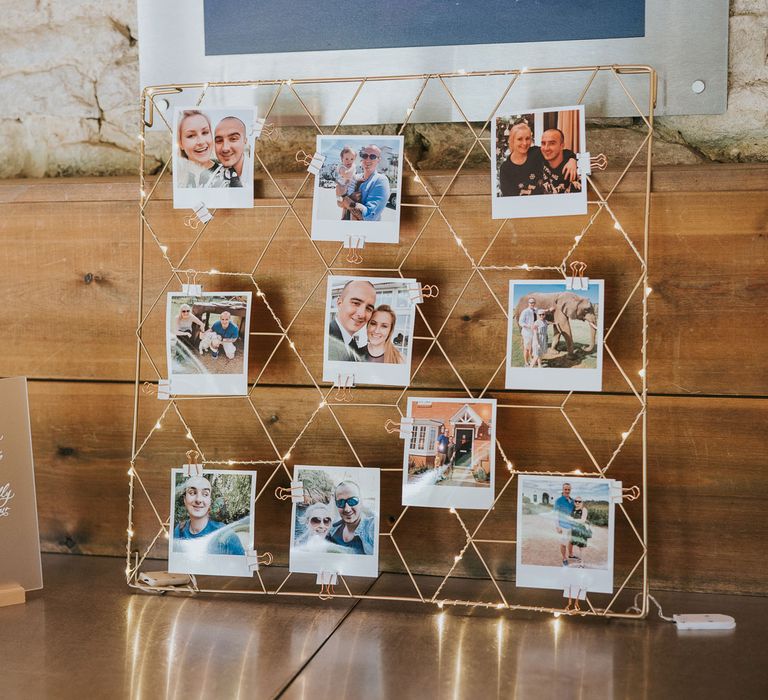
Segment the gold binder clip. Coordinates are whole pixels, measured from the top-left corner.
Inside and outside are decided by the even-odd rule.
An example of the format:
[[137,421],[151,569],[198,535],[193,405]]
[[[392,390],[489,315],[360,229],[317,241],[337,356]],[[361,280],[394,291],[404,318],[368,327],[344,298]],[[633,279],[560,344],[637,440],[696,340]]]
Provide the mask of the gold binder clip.
[[583,275],[587,267],[587,264],[581,261],[574,261],[570,263],[571,276],[566,278],[566,289],[571,290],[588,290],[589,286],[589,279]]
[[321,586],[319,596],[320,600],[328,600],[332,598],[334,593],[334,587],[337,582],[338,575],[334,572],[322,571],[317,573],[317,583]]
[[390,434],[399,434],[400,439],[409,440],[413,430],[414,419],[411,417],[402,417],[398,423],[390,419],[385,422],[384,427],[385,431]]
[[150,396],[157,394],[157,387],[150,382],[147,381],[142,384],[141,391],[143,395]]
[[192,214],[184,218],[184,225],[189,228],[195,230],[202,224],[206,224],[213,218],[213,214],[209,211],[204,203],[200,202],[193,210]]
[[257,139],[265,137],[271,141],[277,137],[278,131],[274,124],[266,124],[265,119],[263,118],[259,118],[255,120],[253,135],[255,140]]
[[590,158],[590,164],[592,169],[602,170],[606,169],[608,163],[607,158],[602,152],[596,156]]
[[308,154],[303,150],[299,150],[296,154],[295,158],[298,163],[306,166],[307,170],[314,175],[318,175],[325,161],[326,157],[320,153]]
[[411,301],[418,304],[422,303],[425,298],[436,298],[439,294],[439,286],[432,284],[427,284],[416,288],[410,287],[411,296],[410,294]]
[[400,423],[389,419],[385,422],[384,427],[385,431],[389,434],[399,433],[400,429]]
[[353,401],[352,390],[354,386],[354,375],[343,375],[339,374],[337,379],[336,388],[334,395],[335,400],[341,402],[349,402]]
[[347,253],[346,260],[351,263],[355,264],[359,264],[363,262],[362,251],[365,245],[365,236],[346,235],[343,246],[347,249]]
[[623,495],[623,499],[630,501],[635,501],[640,497],[641,493],[640,486],[634,485],[630,487],[622,488]]
[[200,458],[200,454],[197,450],[191,449],[186,452],[187,462],[189,464],[198,464],[197,460]]
[[261,565],[266,566],[271,564],[273,560],[273,557],[271,553],[267,552],[263,554],[259,555],[257,551],[252,549],[246,550],[246,559],[249,570],[254,571],[258,571]]
[[291,482],[291,487],[277,487],[275,490],[275,495],[277,499],[283,501],[291,499],[290,500],[295,503],[301,503],[304,499],[304,488],[302,482]]
[[300,150],[296,153],[295,158],[296,162],[300,164],[305,166],[309,166],[312,160],[312,155],[308,154],[303,150]]
[[574,598],[569,597],[568,602],[564,610],[569,613],[580,612],[579,594],[577,592],[577,596]]

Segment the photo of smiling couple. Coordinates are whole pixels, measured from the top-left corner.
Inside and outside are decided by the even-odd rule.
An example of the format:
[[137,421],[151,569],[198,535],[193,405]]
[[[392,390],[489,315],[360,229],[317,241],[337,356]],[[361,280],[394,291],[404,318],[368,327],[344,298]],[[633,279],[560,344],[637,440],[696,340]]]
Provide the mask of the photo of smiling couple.
[[412,291],[417,288],[416,281],[393,278],[353,278],[331,277],[328,284],[327,325],[325,362],[324,380],[334,380],[335,374],[352,371],[358,383],[362,380],[374,383],[407,383],[410,367],[410,350],[414,317]]
[[333,572],[352,575],[375,576],[378,568],[379,470],[374,468],[312,466],[296,465],[294,473],[294,482],[301,482],[304,494],[302,502],[293,504],[292,520],[293,524],[290,555],[290,571],[305,573]]
[[255,116],[253,108],[231,108],[204,110],[194,108],[176,110],[173,145],[174,203],[175,208],[193,205],[203,197],[206,206],[219,206],[239,208],[253,206],[253,127]]

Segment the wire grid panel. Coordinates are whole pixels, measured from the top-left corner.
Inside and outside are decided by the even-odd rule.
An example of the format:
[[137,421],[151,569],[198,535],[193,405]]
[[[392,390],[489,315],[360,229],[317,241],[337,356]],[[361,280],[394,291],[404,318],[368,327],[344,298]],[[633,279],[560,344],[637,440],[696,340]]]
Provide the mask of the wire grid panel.
[[[353,429],[362,416],[376,412],[400,420],[408,394],[427,396],[450,390],[458,398],[497,398],[499,413],[536,416],[531,426],[552,418],[575,445],[585,466],[560,472],[523,455],[497,423],[497,484],[493,507],[487,511],[445,510],[429,515],[456,534],[457,545],[444,560],[428,567],[432,577],[420,577],[419,557],[426,557],[430,546],[422,541],[414,553],[405,546],[410,508],[399,505],[401,465],[382,468],[383,477],[392,472],[388,498],[382,481],[382,502],[391,501],[388,531],[381,513],[380,551],[386,547],[410,582],[410,594],[384,595],[342,576],[333,596],[344,597],[616,617],[644,617],[647,613],[647,403],[648,259],[651,161],[656,73],[648,66],[588,66],[465,73],[153,86],[145,89],[141,102],[141,136],[138,310],[132,452],[129,471],[129,507],[126,574],[128,584],[138,589],[327,597],[332,592],[304,574],[272,575],[276,570],[256,569],[254,579],[239,590],[192,584],[180,589],[147,586],[137,579],[141,566],[164,547],[169,536],[167,467],[182,464],[184,451],[193,448],[187,459],[214,468],[258,468],[257,506],[273,507],[275,490],[290,482],[292,463],[327,464],[328,444],[314,432],[321,419],[337,431],[337,441],[360,467],[402,463],[402,443],[377,445],[378,463],[362,451]],[[351,257],[342,244],[311,241],[306,202],[312,175],[293,177],[294,189],[270,172],[269,149],[281,147],[282,136],[262,138],[254,154],[268,197],[257,196],[252,210],[214,212],[214,219],[194,230],[181,225],[190,212],[172,211],[168,196],[170,156],[151,181],[146,170],[145,129],[157,117],[173,130],[157,103],[164,94],[186,91],[198,106],[215,90],[270,89],[274,94],[265,121],[279,100],[292,100],[298,113],[321,134],[343,133],[344,118],[380,81],[402,81],[403,123],[381,133],[403,134],[432,90],[445,91],[461,114],[461,83],[508,75],[506,90],[489,100],[488,119],[479,127],[466,120],[466,150],[455,173],[421,173],[405,149],[401,245],[384,245],[364,253],[373,263],[366,268],[360,250]],[[588,214],[552,230],[550,219],[533,243],[548,260],[528,263],[531,220],[488,220],[481,230],[462,215],[468,165],[495,157],[488,130],[494,114],[520,81],[545,80],[551,73],[567,73],[574,79],[574,91],[561,104],[583,104],[596,80],[608,79],[635,107],[644,134],[608,186],[588,176]],[[454,320],[469,295],[506,328],[506,283],[510,276],[566,277],[569,263],[590,250],[588,241],[595,241],[591,272],[599,271],[605,254],[620,268],[613,280],[626,294],[615,299],[603,338],[606,361],[621,390],[587,397],[589,407],[577,407],[584,395],[509,392],[498,388],[506,355],[498,362],[485,360],[486,375],[478,375],[475,357],[458,359],[450,344],[467,342],[467,331],[456,332]],[[574,475],[619,478],[632,485],[632,495],[617,507],[617,524],[635,547],[622,569],[615,593],[599,603],[589,594],[582,609],[578,602],[530,604],[508,580],[516,543],[494,512],[515,513],[514,481],[518,474]],[[321,358],[315,349],[325,328],[322,315],[305,320],[325,296],[325,278],[351,271],[416,278],[426,283],[441,279],[442,312],[431,314],[426,304],[416,305],[418,326],[414,338],[424,349],[414,357],[410,384],[402,389],[350,389],[321,383]],[[255,289],[253,337],[264,343],[264,354],[250,373],[247,397],[170,397],[168,401],[153,400],[164,378],[165,295],[192,281],[210,282],[217,289]],[[301,86],[333,84],[349,85],[349,101],[340,106],[337,124],[323,128],[301,95]],[[613,414],[618,394],[630,402],[626,424],[613,450],[596,450],[582,416],[599,421],[602,401]],[[290,407],[300,416],[286,428],[280,441],[275,436],[276,415],[266,416],[261,408],[276,384],[296,386],[303,399]],[[643,197],[633,198],[625,227],[619,186],[642,161]],[[239,414],[249,421],[248,444],[241,448],[229,435],[221,448],[221,435]],[[253,230],[251,266],[242,251],[228,256],[221,251],[244,229]],[[628,586],[641,588],[642,606],[631,612],[620,611],[616,602]],[[478,574],[488,582],[477,595],[467,595],[461,580]],[[283,246],[285,228],[303,251],[298,257],[272,251]],[[640,108],[628,81],[640,80],[649,97],[646,110]],[[199,436],[219,421],[222,426],[212,450]],[[620,468],[619,459],[634,434],[635,454]],[[289,304],[280,290],[293,289],[300,278],[302,293]],[[277,283],[266,271],[270,260],[282,276]],[[217,255],[234,269],[210,267]],[[475,200],[488,205],[487,188]],[[435,357],[441,363],[437,371],[428,368]],[[636,349],[627,354],[627,337]],[[474,568],[462,568],[471,556]]]

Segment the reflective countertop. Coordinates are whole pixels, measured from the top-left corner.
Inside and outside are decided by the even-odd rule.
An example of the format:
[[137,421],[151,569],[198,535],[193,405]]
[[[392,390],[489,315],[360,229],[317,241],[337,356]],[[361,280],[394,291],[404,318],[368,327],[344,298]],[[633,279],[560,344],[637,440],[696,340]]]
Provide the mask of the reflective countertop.
[[[438,698],[593,698],[768,697],[768,675],[764,663],[768,639],[768,598],[670,593],[658,594],[666,612],[721,612],[736,617],[736,631],[684,632],[653,615],[646,621],[602,620],[489,610],[436,609],[422,605],[387,602],[220,595],[181,596],[134,593],[124,583],[124,565],[119,559],[57,555],[44,555],[45,589],[29,594],[27,604],[0,609],[0,698],[271,698]],[[407,577],[385,573],[370,590],[391,595],[408,589]],[[483,585],[467,580],[466,587]]]

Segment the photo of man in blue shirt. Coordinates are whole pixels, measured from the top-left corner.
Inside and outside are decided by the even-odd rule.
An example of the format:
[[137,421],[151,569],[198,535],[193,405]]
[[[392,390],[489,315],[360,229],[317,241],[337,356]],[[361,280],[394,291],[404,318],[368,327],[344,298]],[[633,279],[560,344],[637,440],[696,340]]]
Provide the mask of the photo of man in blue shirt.
[[572,519],[571,517],[574,509],[574,504],[571,498],[571,483],[565,482],[562,486],[562,494],[555,500],[554,509],[556,520],[556,531],[560,536],[560,551],[563,566],[568,566],[568,562],[569,558],[573,558],[573,545],[571,541]]

